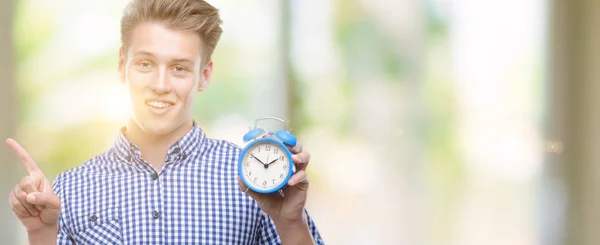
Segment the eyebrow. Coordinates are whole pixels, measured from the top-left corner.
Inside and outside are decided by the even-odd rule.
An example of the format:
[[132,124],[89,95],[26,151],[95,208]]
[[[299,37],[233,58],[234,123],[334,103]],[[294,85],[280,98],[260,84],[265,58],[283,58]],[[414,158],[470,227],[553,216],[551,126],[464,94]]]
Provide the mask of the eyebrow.
[[[179,63],[187,63],[192,64],[192,65],[196,63],[192,60],[190,59],[181,58],[177,58],[179,59],[174,59],[170,62]],[[145,55],[153,57],[155,57],[156,56],[152,53],[147,51],[137,51],[132,55],[134,56]]]
[[196,62],[191,61],[193,60],[185,59],[174,59],[173,62],[178,63],[190,63],[188,64],[192,65]]

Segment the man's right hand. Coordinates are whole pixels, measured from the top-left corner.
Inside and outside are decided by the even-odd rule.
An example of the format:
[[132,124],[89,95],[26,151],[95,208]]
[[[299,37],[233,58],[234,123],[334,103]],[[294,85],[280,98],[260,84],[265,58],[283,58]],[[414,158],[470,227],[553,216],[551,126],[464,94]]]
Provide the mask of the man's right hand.
[[30,154],[13,139],[7,139],[6,142],[15,153],[27,170],[29,175],[23,178],[20,183],[16,185],[9,195],[9,200],[12,210],[25,227],[30,237],[39,234],[53,234],[55,238],[58,231],[58,220],[60,212],[60,200],[54,192],[47,178],[31,157]]

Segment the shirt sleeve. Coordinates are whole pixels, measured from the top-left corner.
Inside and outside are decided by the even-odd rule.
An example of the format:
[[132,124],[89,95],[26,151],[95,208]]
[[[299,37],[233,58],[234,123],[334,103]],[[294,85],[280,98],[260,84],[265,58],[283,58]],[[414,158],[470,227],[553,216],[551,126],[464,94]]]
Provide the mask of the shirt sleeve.
[[[263,245],[281,245],[281,240],[278,235],[276,231],[275,225],[271,218],[267,214],[263,213],[263,217],[261,223],[261,228],[259,229],[258,240],[258,244]],[[309,215],[305,208],[304,212],[313,241],[318,245],[322,245],[325,244],[315,224],[315,223]]]
[[55,193],[59,198],[61,201],[61,210],[59,218],[59,229],[57,237],[57,245],[70,245],[75,244],[72,240],[70,236],[68,235],[66,227],[67,227],[64,221],[64,210],[62,205],[63,195],[60,180],[60,174],[52,184],[52,188]]

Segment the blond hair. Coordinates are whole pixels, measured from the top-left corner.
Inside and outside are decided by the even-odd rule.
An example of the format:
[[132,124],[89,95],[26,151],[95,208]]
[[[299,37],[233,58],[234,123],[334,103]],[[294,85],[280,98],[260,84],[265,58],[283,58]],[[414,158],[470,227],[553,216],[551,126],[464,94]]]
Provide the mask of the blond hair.
[[197,33],[205,45],[205,52],[204,61],[209,60],[220,38],[222,31],[220,25],[222,22],[219,16],[218,10],[203,0],[132,0],[125,9],[121,22],[121,39],[122,45],[126,48],[129,43],[131,32],[138,24],[148,22],[159,23],[170,29]]

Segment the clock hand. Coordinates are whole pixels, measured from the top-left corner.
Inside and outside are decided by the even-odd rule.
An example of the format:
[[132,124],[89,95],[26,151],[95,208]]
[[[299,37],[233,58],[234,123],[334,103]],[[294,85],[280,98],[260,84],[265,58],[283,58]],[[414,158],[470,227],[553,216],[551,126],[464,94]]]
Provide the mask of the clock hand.
[[265,165],[269,165],[273,163],[279,159],[280,158],[275,158],[275,159]]
[[[262,164],[263,164],[264,168],[266,169],[268,168],[268,164],[266,164],[263,162],[258,158],[252,154],[250,154],[251,156],[257,160]],[[267,159],[268,161],[268,158]]]
[[[268,168],[269,164],[264,164],[265,169]],[[268,163],[268,161],[270,154],[269,156],[268,154],[266,162],[267,161]]]
[[254,158],[259,161],[259,162],[265,166],[266,166],[266,164],[260,160],[260,159],[255,156],[253,155],[255,154],[250,154],[250,156]]

